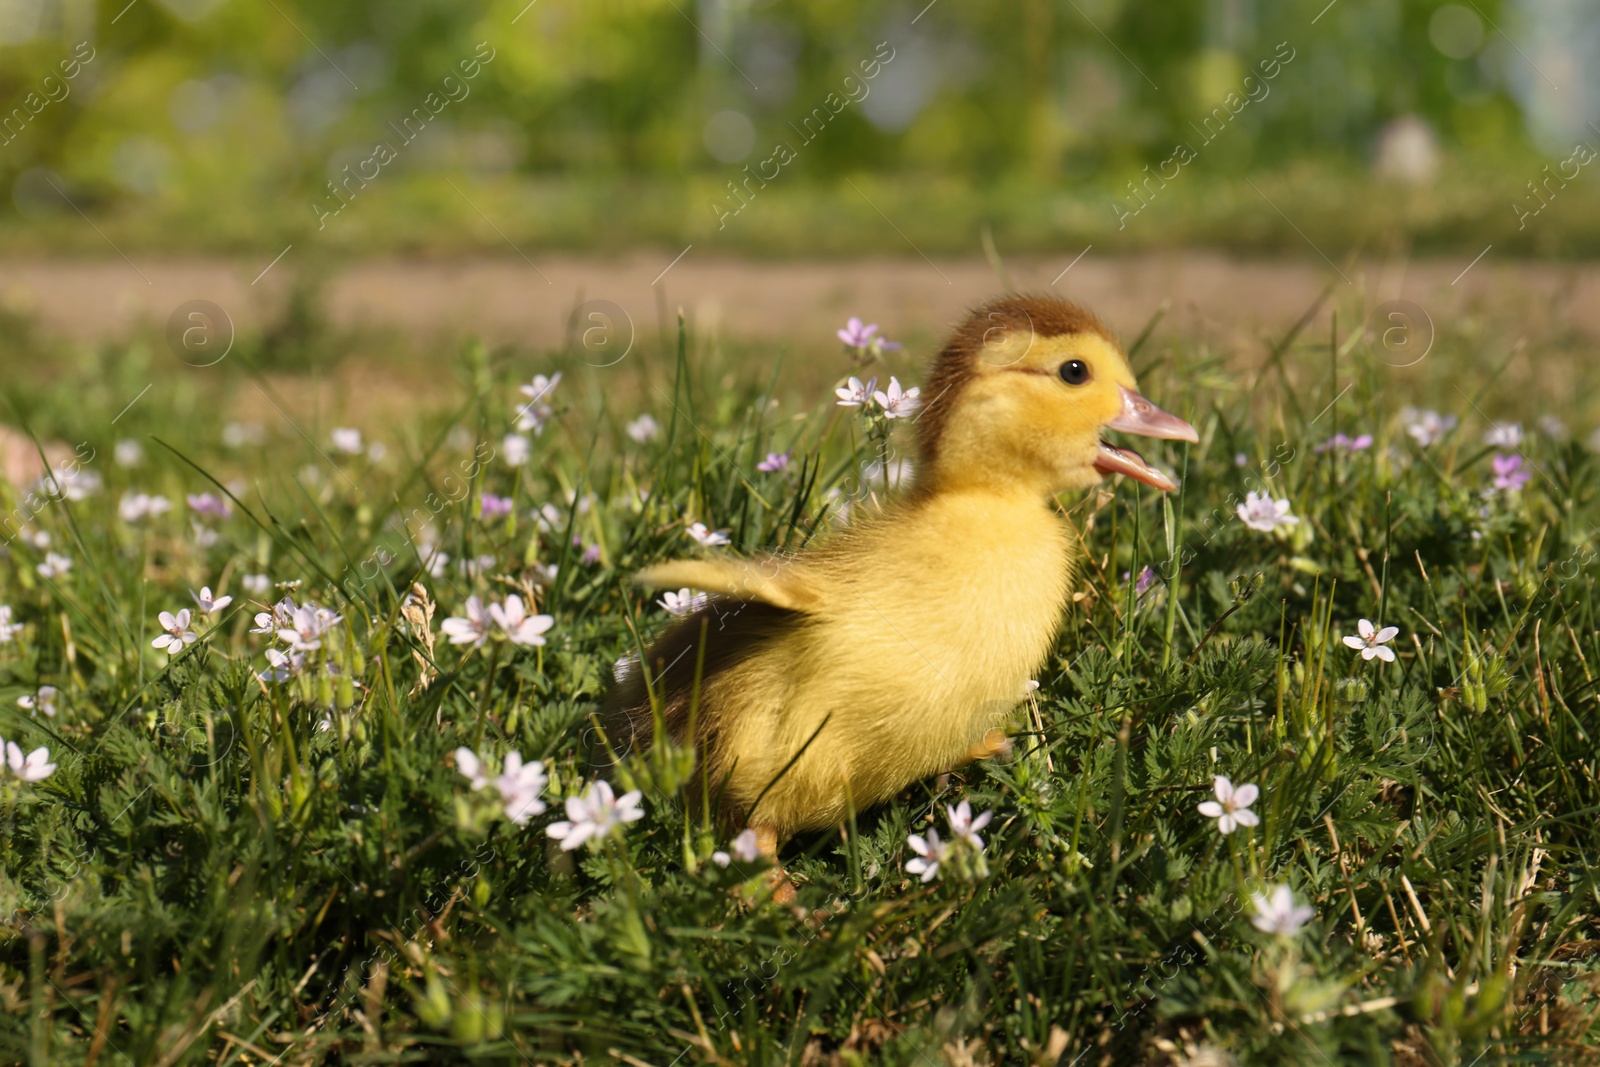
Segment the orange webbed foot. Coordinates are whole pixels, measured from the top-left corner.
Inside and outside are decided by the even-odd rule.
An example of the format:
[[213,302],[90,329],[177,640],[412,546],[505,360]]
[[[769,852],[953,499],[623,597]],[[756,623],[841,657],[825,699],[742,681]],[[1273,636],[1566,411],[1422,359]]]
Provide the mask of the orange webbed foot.
[[1003,730],[993,729],[987,732],[982,740],[969,747],[967,755],[969,761],[973,761],[1010,756],[1013,751],[1013,743]]
[[768,884],[772,891],[772,900],[779,905],[786,905],[792,903],[796,896],[795,886],[777,860],[779,840],[776,828],[762,825],[752,825],[756,838],[756,844],[761,854],[771,859],[774,865],[769,869],[766,876]]

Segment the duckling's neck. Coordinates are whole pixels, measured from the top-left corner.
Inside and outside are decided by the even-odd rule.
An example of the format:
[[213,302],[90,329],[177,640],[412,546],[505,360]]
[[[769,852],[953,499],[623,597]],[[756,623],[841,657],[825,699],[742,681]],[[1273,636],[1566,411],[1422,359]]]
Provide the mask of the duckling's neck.
[[1055,483],[1058,479],[1048,476],[1042,471],[1002,464],[985,467],[970,465],[955,466],[934,462],[916,468],[913,492],[916,497],[925,498],[949,494],[977,493],[1010,498],[1029,498],[1043,502],[1053,497],[1062,488]]

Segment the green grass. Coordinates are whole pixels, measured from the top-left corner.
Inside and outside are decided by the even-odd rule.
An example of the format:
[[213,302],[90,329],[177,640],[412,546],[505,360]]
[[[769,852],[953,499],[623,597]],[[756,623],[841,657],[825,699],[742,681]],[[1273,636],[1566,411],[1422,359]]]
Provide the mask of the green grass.
[[[1598,472],[1573,398],[1594,394],[1596,371],[1550,344],[1507,363],[1494,336],[1466,321],[1415,368],[1393,369],[1358,338],[1289,336],[1245,370],[1191,337],[1149,341],[1134,355],[1146,392],[1199,425],[1202,444],[1165,454],[1185,485],[1166,499],[1124,483],[1062,505],[1085,534],[1088,563],[1035,698],[1021,708],[1016,755],[914,785],[890,804],[789,844],[782,859],[799,886],[798,911],[765,900],[761,864],[711,864],[719,840],[681,803],[682,758],[665,750],[630,757],[614,778],[644,788],[646,816],[597,850],[561,853],[544,829],[590,778],[591,714],[618,659],[666,618],[626,577],[647,562],[698,551],[682,530],[694,518],[730,530],[737,550],[793,548],[836,522],[833,489],[855,494],[870,444],[825,387],[848,363],[771,368],[751,353],[642,341],[634,358],[600,371],[562,354],[468,351],[411,392],[408,417],[361,420],[362,395],[327,403],[303,380],[192,370],[138,347],[79,354],[12,381],[8,400],[43,436],[88,443],[101,492],[44,506],[30,525],[75,563],[51,584],[36,574],[43,552],[19,537],[0,566],[0,599],[25,627],[0,653],[0,736],[49,749],[59,768],[42,782],[0,779],[0,1061],[38,1064],[587,1063],[1169,1063],[1206,1045],[1245,1063],[1592,1063],[1600,1046],[1596,912],[1600,626],[1594,604]],[[270,637],[253,635],[243,576],[260,571],[344,616],[324,650],[347,680],[262,684]],[[530,594],[556,621],[543,648],[430,646],[402,599],[416,580],[438,605],[431,632],[470,595]],[[453,767],[456,747],[544,760],[552,810],[518,827]],[[905,874],[908,833],[945,828],[944,804],[994,810],[984,867],[952,865],[926,885]],[[1531,430],[1521,448],[1537,473],[1523,491],[1492,497],[1483,415],[1568,418],[1578,442]],[[566,371],[529,467],[473,462],[506,433],[521,380]],[[158,611],[179,609],[203,583],[236,601],[174,660],[151,648]],[[1217,774],[1261,786],[1260,826],[1224,837],[1196,810]],[[1255,930],[1251,894],[1284,883],[1315,915],[1297,937]],[[1245,528],[1232,514],[1245,492],[1265,486],[1302,520],[1281,537]],[[227,486],[237,500],[214,545],[198,545],[183,496]],[[1456,433],[1424,450],[1400,429],[1399,406],[1430,403],[1462,417]],[[1339,642],[1364,617],[1400,627],[1398,663],[1365,662]],[[441,579],[422,573],[402,525],[420,514],[453,560]],[[176,508],[137,527],[117,518],[118,500],[132,490],[166,494]],[[349,422],[388,447],[379,461],[334,455],[328,432]],[[224,446],[222,424],[243,411],[268,427],[262,444]],[[1349,456],[1312,450],[1335,431],[1375,434],[1374,448]],[[14,702],[43,683],[59,687],[58,714],[34,717]],[[658,441],[635,444],[622,427],[645,409],[663,426]],[[515,497],[512,518],[474,517],[482,491]],[[119,468],[111,452],[124,436],[144,441],[145,464]],[[760,475],[758,458],[790,447],[791,471]],[[545,530],[527,516],[548,503],[557,517]],[[472,577],[454,560],[493,557]]]
[[[1133,159],[1050,181],[1012,175],[981,185],[945,174],[858,174],[846,182],[793,174],[746,193],[743,210],[727,185],[746,180],[738,167],[668,179],[611,175],[489,176],[464,184],[429,173],[387,176],[320,229],[308,205],[320,190],[263,202],[257,189],[175,190],[157,199],[112,194],[85,205],[99,233],[62,202],[43,215],[0,217],[0,241],[12,255],[109,257],[114,246],[134,258],[214,253],[272,257],[287,243],[335,262],[368,254],[511,255],[508,240],[529,257],[560,250],[605,255],[652,247],[675,254],[691,241],[701,253],[767,258],[887,255],[971,256],[981,252],[986,231],[1002,253],[1077,252],[1086,244],[1114,253],[1201,245],[1251,254],[1314,255],[1314,247],[1336,261],[1401,252],[1470,258],[1492,242],[1497,254],[1563,260],[1600,254],[1600,196],[1589,183],[1562,189],[1537,215],[1521,220],[1512,203],[1532,212],[1540,204],[1526,188],[1552,160],[1529,155],[1450,158],[1430,185],[1413,187],[1375,178],[1363,166],[1316,160],[1245,172],[1196,163],[1164,186],[1141,186],[1144,208],[1127,185],[1147,181],[1143,164]],[[243,200],[260,204],[249,213],[218,209]]]

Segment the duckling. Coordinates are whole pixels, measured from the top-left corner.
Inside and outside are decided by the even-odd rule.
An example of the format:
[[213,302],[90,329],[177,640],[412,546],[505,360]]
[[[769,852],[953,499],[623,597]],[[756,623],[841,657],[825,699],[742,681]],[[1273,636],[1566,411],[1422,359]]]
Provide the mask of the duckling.
[[910,489],[874,515],[852,514],[847,526],[791,555],[667,562],[642,570],[636,580],[656,589],[696,588],[708,594],[704,605],[671,626],[618,682],[603,713],[608,746],[619,754],[649,743],[657,726],[648,690],[654,689],[670,737],[697,749],[700,779],[729,827],[750,826],[768,854],[795,832],[823,828],[891,798],[912,782],[1008,751],[1007,726],[1052,647],[1072,589],[1080,542],[1053,503],[1054,494],[1090,487],[1117,473],[1169,492],[1177,484],[1132,450],[1103,440],[1104,429],[1196,443],[1194,427],[1141,397],[1123,351],[1111,331],[1090,312],[1057,298],[1012,296],[974,310],[933,360],[914,425],[919,453]]

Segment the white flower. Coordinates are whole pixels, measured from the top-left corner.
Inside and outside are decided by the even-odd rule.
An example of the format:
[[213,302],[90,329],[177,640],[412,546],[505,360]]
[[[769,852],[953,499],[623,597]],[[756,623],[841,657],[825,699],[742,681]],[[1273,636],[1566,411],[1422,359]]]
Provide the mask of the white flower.
[[1567,437],[1568,429],[1563,420],[1552,414],[1546,414],[1539,417],[1538,424],[1541,432],[1552,438],[1560,439]]
[[520,431],[530,431],[541,435],[545,422],[553,415],[553,409],[547,400],[562,379],[561,371],[550,376],[535,375],[531,383],[520,387],[520,392],[529,400],[518,407],[516,428]]
[[265,428],[259,423],[230,421],[223,427],[222,440],[225,445],[231,448],[242,448],[248,445],[260,445],[266,440]]
[[473,751],[463,746],[454,751],[457,769],[469,779],[470,789],[477,790],[491,784],[499,792],[506,815],[516,824],[523,826],[531,816],[543,813],[547,807],[539,797],[548,780],[540,760],[524,764],[519,752],[507,754],[501,775],[491,780],[485,772],[483,762]]
[[555,504],[546,502],[530,514],[536,524],[542,531],[553,532],[566,529],[568,523],[567,516]]
[[509,433],[502,439],[501,450],[502,456],[507,464],[511,466],[520,466],[526,464],[530,457],[530,445],[527,437],[514,433]]
[[49,762],[49,748],[41,747],[24,756],[19,746],[14,742],[6,742],[5,747],[7,763],[12,773],[25,782],[39,781],[50,776],[56,768],[56,764]]
[[650,414],[645,413],[629,423],[626,428],[627,435],[634,441],[642,444],[654,440],[659,436],[660,428],[655,419]]
[[285,653],[278,649],[270,648],[264,651],[270,667],[258,675],[263,681],[282,682],[297,674],[303,669],[305,657],[304,652],[295,652]]
[[1516,449],[1520,446],[1523,436],[1523,431],[1521,423],[1509,423],[1497,422],[1484,434],[1484,442],[1489,446],[1506,449]]
[[674,592],[669,590],[664,592],[658,603],[672,615],[680,617],[690,614],[704,606],[709,600],[704,594],[695,594],[687,587]]
[[40,529],[37,530],[25,527],[17,534],[38,549],[47,549],[52,542],[52,536],[48,531]]
[[362,435],[358,428],[342,427],[333,430],[330,435],[333,448],[337,451],[349,455],[359,455],[363,449]]
[[483,604],[480,598],[474,595],[469,597],[466,603],[466,615],[447,617],[441,625],[442,632],[448,637],[451,644],[472,644],[480,647],[488,640],[494,624],[494,620]]
[[755,830],[747,828],[735,837],[731,843],[732,853],[720,850],[713,852],[711,858],[718,866],[726,868],[735,858],[744,863],[754,863],[760,856],[760,851]]
[[57,687],[46,685],[40,687],[34,695],[25,695],[18,698],[17,704],[32,714],[36,711],[42,712],[48,717],[54,717],[57,712],[56,701],[58,694]]
[[369,444],[367,448],[367,456],[372,462],[377,463],[382,461],[387,456],[387,447],[381,442],[375,442]]
[[456,749],[454,755],[457,769],[464,776],[468,778],[471,789],[476,790],[481,788],[490,781],[483,771],[482,760],[470,749],[462,745]]
[[287,596],[272,606],[272,611],[257,613],[254,618],[256,625],[250,632],[261,634],[275,633],[279,630],[289,628],[293,625],[295,613],[297,606],[291,597]]
[[191,519],[191,526],[195,546],[201,549],[207,549],[215,545],[220,539],[220,533],[205,526],[198,521]]
[[1251,895],[1256,912],[1251,921],[1256,928],[1264,932],[1286,937],[1295,937],[1313,916],[1313,909],[1308,905],[1295,905],[1291,889],[1285,885],[1271,887],[1270,896],[1257,893]]
[[868,403],[872,399],[877,380],[875,377],[863,384],[857,377],[851,376],[845,387],[836,388],[837,406],[854,407],[860,407]]
[[1267,495],[1251,491],[1247,496],[1246,501],[1238,506],[1237,515],[1249,528],[1269,533],[1280,527],[1292,526],[1300,522],[1299,518],[1290,514],[1291,505],[1287,499],[1275,500]]
[[315,650],[321,647],[322,637],[332,625],[342,621],[342,616],[308,603],[293,609],[288,624],[279,628],[277,636],[290,645],[291,651],[300,652]]
[[1361,651],[1363,660],[1379,659],[1385,662],[1393,662],[1396,657],[1394,650],[1385,646],[1399,634],[1398,628],[1393,626],[1377,629],[1371,621],[1363,618],[1357,623],[1360,636],[1348,635],[1343,638],[1343,642],[1347,647]]
[[524,825],[530,817],[544,813],[546,806],[539,796],[548,781],[541,760],[524,765],[520,753],[512,752],[507,755],[502,772],[492,783],[500,793],[506,816],[517,825]]
[[891,376],[888,391],[874,391],[873,398],[884,411],[886,417],[891,419],[909,417],[917,409],[920,390],[916,387],[903,390],[896,377]]
[[925,836],[913,834],[908,836],[907,843],[918,855],[905,863],[907,872],[916,875],[920,875],[920,880],[925,883],[934,879],[937,875],[939,867],[948,854],[948,845],[940,840],[936,830],[930,829]]
[[164,513],[170,510],[171,504],[167,498],[158,495],[154,496],[140,492],[124,494],[119,503],[119,515],[123,521],[132,524]]
[[492,604],[488,609],[490,616],[511,643],[528,646],[539,646],[545,644],[543,633],[551,628],[554,620],[550,615],[527,615],[521,596],[513,594],[505,598],[504,605]]
[[962,800],[958,805],[945,807],[953,842],[958,839],[964,841],[974,849],[981,852],[985,845],[977,832],[991,822],[993,811],[985,811],[974,818],[968,801]]
[[269,665],[267,669],[258,673],[258,677],[265,682],[282,683],[299,672],[304,662],[304,653],[295,652],[287,654],[277,648],[267,648],[264,653]]
[[1407,433],[1422,447],[1427,447],[1438,442],[1457,425],[1457,420],[1454,416],[1444,415],[1435,411],[1407,407],[1402,409],[1400,417]]
[[754,829],[747,828],[735,837],[732,843],[734,857],[743,862],[755,862],[760,856],[760,850],[756,833]]
[[1245,784],[1235,788],[1227,777],[1216,776],[1213,785],[1216,800],[1202,802],[1197,808],[1203,816],[1217,819],[1217,831],[1225,836],[1230,833],[1238,826],[1253,827],[1259,825],[1259,818],[1250,808],[1259,795],[1259,788],[1253,784]]
[[241,583],[246,592],[256,596],[260,596],[266,593],[271,587],[271,581],[268,575],[261,573],[242,575]]
[[163,611],[158,616],[160,624],[166,632],[155,638],[152,642],[153,647],[166,650],[169,656],[174,656],[197,640],[197,635],[188,628],[191,621],[191,612],[187,609],[181,609],[175,617],[172,613]]
[[48,580],[64,575],[72,569],[72,561],[69,557],[53,552],[48,552],[44,561],[36,565],[37,573]]
[[232,596],[222,596],[213,598],[210,588],[205,585],[198,595],[191,590],[191,597],[197,602],[199,613],[209,616],[226,608],[232,601]]
[[67,466],[53,468],[36,483],[36,487],[40,492],[55,498],[64,498],[72,502],[80,501],[100,490],[104,481],[97,472],[76,466]]
[[635,821],[643,817],[641,790],[633,790],[617,798],[608,782],[597,779],[582,796],[569,797],[565,802],[566,819],[552,824],[546,829],[549,836],[560,841],[562,850],[571,851],[591,840],[598,841],[610,835],[624,823]]
[[702,546],[711,547],[728,545],[730,540],[725,531],[710,531],[703,522],[694,522],[687,530],[690,536]]
[[130,439],[124,439],[117,442],[114,448],[113,454],[114,462],[119,466],[126,468],[136,467],[142,463],[144,456],[144,450],[138,441]]
[[10,643],[22,629],[22,623],[12,623],[13,609],[7,605],[0,605],[0,644]]

